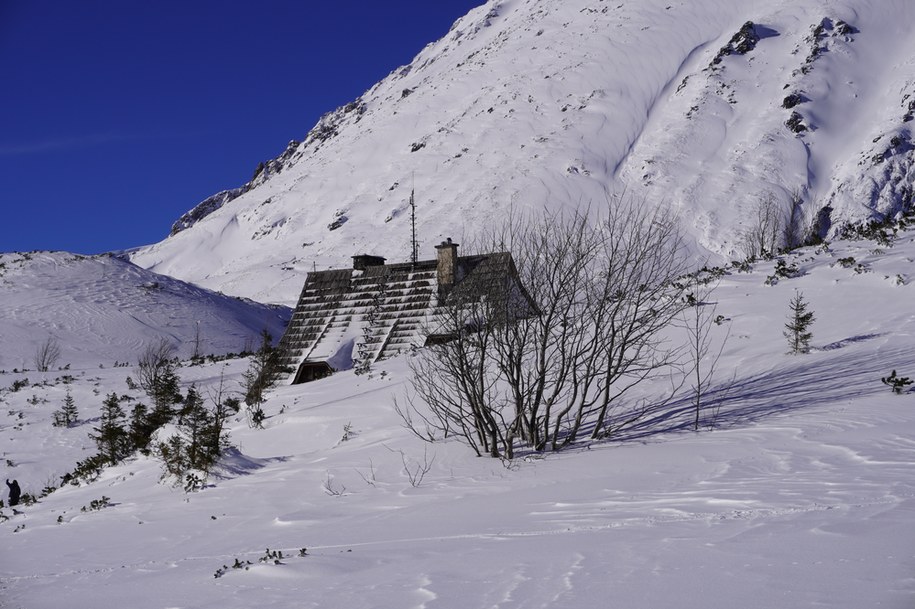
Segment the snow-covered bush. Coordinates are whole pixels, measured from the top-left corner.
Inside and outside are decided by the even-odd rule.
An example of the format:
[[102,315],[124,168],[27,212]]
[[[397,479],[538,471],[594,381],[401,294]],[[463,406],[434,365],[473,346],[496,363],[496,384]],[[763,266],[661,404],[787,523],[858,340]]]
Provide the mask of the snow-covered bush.
[[908,377],[901,377],[897,376],[896,370],[893,370],[889,376],[881,378],[881,380],[884,384],[889,386],[893,392],[898,395],[902,394],[907,386],[912,384],[914,382]]

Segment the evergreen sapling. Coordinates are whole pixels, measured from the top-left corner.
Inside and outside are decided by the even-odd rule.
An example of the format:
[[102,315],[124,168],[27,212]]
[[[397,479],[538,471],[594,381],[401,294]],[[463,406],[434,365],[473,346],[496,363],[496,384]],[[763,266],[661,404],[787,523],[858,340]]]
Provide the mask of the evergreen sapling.
[[78,419],[78,411],[73,398],[68,388],[63,406],[58,410],[53,413],[53,425],[57,427],[71,427],[75,425]]
[[801,354],[809,352],[812,335],[810,327],[815,320],[813,313],[807,310],[808,304],[804,299],[802,293],[796,290],[794,296],[789,303],[788,323],[784,324],[786,329],[783,333],[789,342],[789,354]]
[[117,394],[112,392],[107,397],[103,405],[99,427],[94,428],[95,433],[89,435],[96,443],[101,457],[109,464],[115,464],[128,454],[128,433],[124,426],[126,418],[125,414],[119,403]]

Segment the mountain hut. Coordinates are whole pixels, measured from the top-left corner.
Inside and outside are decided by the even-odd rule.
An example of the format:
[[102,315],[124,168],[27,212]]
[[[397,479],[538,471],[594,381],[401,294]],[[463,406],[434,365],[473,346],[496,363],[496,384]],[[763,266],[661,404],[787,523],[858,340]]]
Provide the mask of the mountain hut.
[[462,256],[457,253],[458,245],[449,238],[436,247],[437,259],[385,265],[385,258],[372,255],[354,255],[352,268],[309,272],[290,322],[279,344],[282,365],[291,372],[287,382],[294,384],[315,380],[362,363],[370,364],[391,355],[425,345],[448,340],[447,334],[435,330],[443,326],[441,313],[446,308],[482,301],[511,303],[512,316],[527,316],[535,309],[521,283],[511,255],[507,252]]

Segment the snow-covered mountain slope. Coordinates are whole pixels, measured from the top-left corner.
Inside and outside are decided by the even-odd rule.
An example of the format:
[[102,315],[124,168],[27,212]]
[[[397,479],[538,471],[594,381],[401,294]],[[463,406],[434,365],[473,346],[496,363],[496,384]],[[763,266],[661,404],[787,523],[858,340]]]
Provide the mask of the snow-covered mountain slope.
[[793,195],[801,203],[794,216],[805,227],[835,234],[844,223],[895,213],[910,203],[915,172],[911,122],[915,103],[915,4],[906,0],[689,0],[606,1],[602,0],[492,0],[457,21],[447,36],[423,49],[411,64],[395,71],[354,102],[324,116],[301,143],[294,142],[247,185],[215,195],[176,223],[174,236],[131,254],[138,265],[216,289],[269,302],[293,303],[307,269],[345,266],[352,254],[375,253],[396,261],[410,258],[410,191],[415,185],[422,258],[444,237],[468,239],[516,209],[600,207],[612,195],[644,199],[646,205],[666,205],[679,214],[699,253],[713,252],[727,259],[741,256],[741,237],[758,202],[771,196],[788,215]]
[[[134,456],[84,486],[64,486],[33,504],[0,512],[0,595],[4,606],[38,609],[101,606],[148,608],[298,607],[555,608],[625,607],[631,609],[769,607],[854,609],[915,607],[915,391],[896,396],[879,380],[893,371],[915,378],[915,316],[912,311],[915,232],[908,231],[889,247],[864,240],[796,250],[781,261],[797,277],[774,280],[777,261],[755,263],[751,273],[731,269],[712,295],[722,322],[712,326],[712,356],[727,337],[697,431],[692,431],[693,399],[688,391],[669,404],[653,406],[629,432],[570,450],[503,462],[476,456],[453,438],[426,445],[404,428],[392,405],[410,386],[406,356],[385,361],[364,376],[345,371],[314,383],[276,388],[268,396],[264,430],[249,429],[243,416],[231,422],[231,440],[237,447],[202,491],[188,494],[159,480],[163,470],[158,458]],[[125,384],[125,371],[108,367],[75,372],[66,385],[54,374],[0,372],[0,478],[18,479],[24,491],[36,495],[96,449],[89,437],[105,395],[114,391],[132,404],[144,398]],[[815,316],[811,353],[787,356],[782,330],[795,289],[803,294]],[[245,360],[179,368],[185,389],[193,382],[203,396],[212,396],[219,383],[237,393]],[[69,391],[79,409],[81,422],[73,428],[51,427],[51,417]],[[619,417],[627,418],[639,400],[631,395]],[[14,392],[13,385],[27,375],[30,383]]]
[[40,345],[52,338],[59,347],[60,355],[53,367],[93,365],[134,362],[147,344],[165,338],[175,345],[177,356],[190,357],[196,345],[202,355],[243,351],[246,345],[257,347],[259,334],[266,328],[277,340],[283,331],[290,312],[282,307],[270,307],[202,289],[169,277],[158,275],[112,256],[87,257],[61,252],[36,252],[25,254],[0,254],[0,335],[4,344],[0,356],[0,369],[35,368],[35,354]]

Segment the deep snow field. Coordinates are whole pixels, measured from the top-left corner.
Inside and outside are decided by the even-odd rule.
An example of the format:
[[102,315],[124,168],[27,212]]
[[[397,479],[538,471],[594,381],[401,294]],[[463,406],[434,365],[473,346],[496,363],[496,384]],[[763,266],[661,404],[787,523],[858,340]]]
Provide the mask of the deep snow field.
[[275,338],[280,336],[290,315],[289,309],[232,297],[151,272],[112,255],[85,256],[63,252],[30,252],[26,253],[0,253],[0,335],[3,339],[3,348],[0,352],[0,369],[34,368],[36,349],[50,339],[60,347],[59,367],[70,363],[89,362],[106,366],[136,358],[145,345],[164,336],[176,346],[178,356],[190,358],[194,351],[194,342],[202,353],[223,354],[256,348],[258,334],[266,328]]
[[[698,433],[692,430],[689,393],[607,442],[581,444],[562,453],[524,456],[510,463],[478,457],[455,440],[426,444],[403,428],[392,402],[407,389],[407,356],[376,364],[369,376],[343,372],[311,384],[278,387],[269,394],[265,430],[250,429],[242,416],[232,423],[234,450],[202,491],[188,494],[165,479],[158,459],[139,457],[109,469],[93,484],[63,487],[31,505],[3,509],[0,525],[0,606],[19,609],[102,607],[160,608],[295,607],[359,608],[610,607],[629,608],[914,607],[915,599],[915,392],[896,396],[879,380],[896,368],[900,376],[915,376],[914,231],[883,247],[871,241],[834,242],[827,248],[804,248],[782,257],[804,275],[764,285],[776,262],[757,262],[749,274],[731,269],[711,298],[726,321],[712,329],[719,344],[727,337]],[[0,456],[4,477],[19,479],[24,492],[36,494],[95,450],[88,437],[108,391],[139,397],[124,381],[134,368],[111,367],[112,356],[72,358],[69,371],[0,373]],[[802,292],[815,316],[811,354],[789,356],[782,331],[795,288]],[[246,359],[179,368],[184,387],[194,382],[205,397],[222,378],[237,391]],[[80,411],[81,424],[68,430],[51,426],[51,412],[61,406],[68,386]],[[269,549],[284,554],[279,564],[259,561]],[[29,383],[13,393],[11,385],[25,377]],[[90,509],[105,496],[108,507]]]
[[[647,385],[615,414],[624,421],[647,399],[641,418],[604,442],[583,441],[563,453],[522,454],[511,463],[480,457],[454,439],[426,444],[404,427],[394,407],[410,387],[409,355],[385,361],[359,377],[349,370],[307,385],[274,387],[265,404],[265,429],[251,429],[243,414],[230,422],[232,448],[199,492],[186,493],[154,457],[133,456],[90,483],[42,493],[97,449],[90,437],[106,395],[116,392],[125,408],[148,399],[127,384],[144,347],[164,337],[177,346],[183,392],[193,385],[208,400],[220,385],[239,396],[247,358],[190,365],[194,344],[217,356],[253,347],[263,328],[279,338],[290,310],[239,298],[292,306],[308,270],[340,267],[354,254],[372,253],[403,261],[412,247],[409,202],[416,192],[420,257],[446,236],[471,243],[475,232],[518,211],[598,208],[615,195],[667,208],[680,218],[694,258],[719,263],[739,256],[759,203],[770,198],[802,225],[836,237],[844,224],[910,211],[915,172],[912,117],[915,112],[915,4],[907,0],[642,0],[628,3],[599,0],[489,0],[352,103],[328,114],[245,186],[212,196],[178,222],[179,233],[116,257],[60,253],[0,254],[0,477],[14,479],[39,502],[0,509],[0,607],[5,609],[310,607],[360,609],[597,607],[647,609],[915,607],[915,390],[895,396],[881,380],[892,372],[915,378],[915,229],[900,233],[890,244],[837,240],[781,256],[799,275],[769,283],[777,261],[757,262],[749,273],[730,266],[708,303],[719,314],[706,371],[722,349],[696,432],[689,385],[669,403],[656,401],[669,382]],[[816,316],[811,353],[788,356],[783,327],[796,289]],[[49,336],[59,341],[61,355],[48,372],[36,372],[33,354]],[[760,39],[747,53],[721,54],[748,20]],[[63,429],[50,424],[69,391],[79,411],[78,425]],[[787,125],[795,111],[804,131]]]

